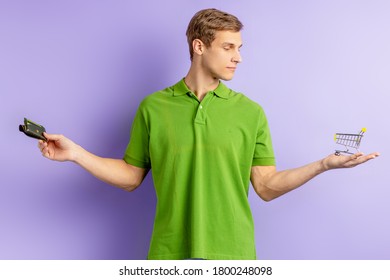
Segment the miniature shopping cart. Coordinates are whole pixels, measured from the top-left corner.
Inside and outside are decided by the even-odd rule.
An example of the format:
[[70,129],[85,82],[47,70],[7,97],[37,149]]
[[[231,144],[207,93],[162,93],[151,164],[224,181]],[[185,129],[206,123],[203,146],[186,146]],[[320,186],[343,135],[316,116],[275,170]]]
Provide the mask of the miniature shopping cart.
[[348,147],[354,148],[358,152],[359,152],[359,148],[363,135],[366,131],[366,128],[362,128],[360,132],[357,134],[353,134],[337,133],[334,135],[334,139],[337,145],[338,144],[345,146],[345,150],[337,150],[335,151],[335,155],[340,155],[341,153],[352,154],[354,154],[353,153],[349,151]]

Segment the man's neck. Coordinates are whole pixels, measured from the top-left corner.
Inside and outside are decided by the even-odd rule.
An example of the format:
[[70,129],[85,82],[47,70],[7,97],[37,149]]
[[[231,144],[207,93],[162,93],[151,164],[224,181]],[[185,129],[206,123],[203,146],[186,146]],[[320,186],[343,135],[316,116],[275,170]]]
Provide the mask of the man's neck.
[[201,71],[197,71],[196,69],[197,68],[192,65],[188,73],[185,78],[185,82],[187,86],[197,97],[200,101],[201,101],[208,92],[214,90],[218,87],[219,83],[219,79],[214,78],[209,75],[204,75],[206,74]]

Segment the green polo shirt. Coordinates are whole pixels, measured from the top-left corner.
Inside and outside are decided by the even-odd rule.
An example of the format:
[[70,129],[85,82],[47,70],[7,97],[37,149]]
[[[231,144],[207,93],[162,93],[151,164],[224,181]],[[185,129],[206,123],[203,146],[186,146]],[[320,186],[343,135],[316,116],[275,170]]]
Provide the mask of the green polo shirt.
[[192,258],[215,259],[256,259],[254,231],[254,224],[248,199],[251,165],[275,165],[275,162],[267,120],[261,107],[242,94],[229,89],[221,81],[215,90],[208,92],[201,102],[188,88],[183,80],[172,86],[150,95],[143,100],[138,109],[132,127],[131,138],[124,157],[127,163],[144,168],[151,168],[157,199],[156,212],[154,226],[148,259],[185,259]]

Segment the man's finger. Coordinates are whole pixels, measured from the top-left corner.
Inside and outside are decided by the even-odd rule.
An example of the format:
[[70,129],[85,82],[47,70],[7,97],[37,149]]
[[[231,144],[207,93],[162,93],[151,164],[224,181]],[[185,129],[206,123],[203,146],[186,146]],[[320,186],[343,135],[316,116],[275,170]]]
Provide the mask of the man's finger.
[[350,159],[355,160],[365,155],[361,152],[357,152],[359,153],[356,153],[350,156]]
[[45,132],[44,131],[44,136],[49,140],[53,141],[57,141],[61,139],[63,136],[59,134],[49,134]]
[[364,163],[375,158],[379,156],[379,153],[375,152],[376,153],[372,153],[367,155],[363,155],[363,154],[359,157],[356,159],[358,165],[359,164]]

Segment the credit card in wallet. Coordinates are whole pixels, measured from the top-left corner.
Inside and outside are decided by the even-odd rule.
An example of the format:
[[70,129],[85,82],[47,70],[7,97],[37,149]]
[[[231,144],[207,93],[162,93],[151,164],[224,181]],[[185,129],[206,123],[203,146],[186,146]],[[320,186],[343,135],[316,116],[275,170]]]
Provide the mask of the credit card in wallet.
[[45,129],[43,126],[33,122],[32,121],[27,119],[28,118],[24,118],[24,125],[19,125],[19,131],[23,132],[26,135],[33,138],[42,140],[46,141],[48,140],[44,137],[43,133],[47,131]]

